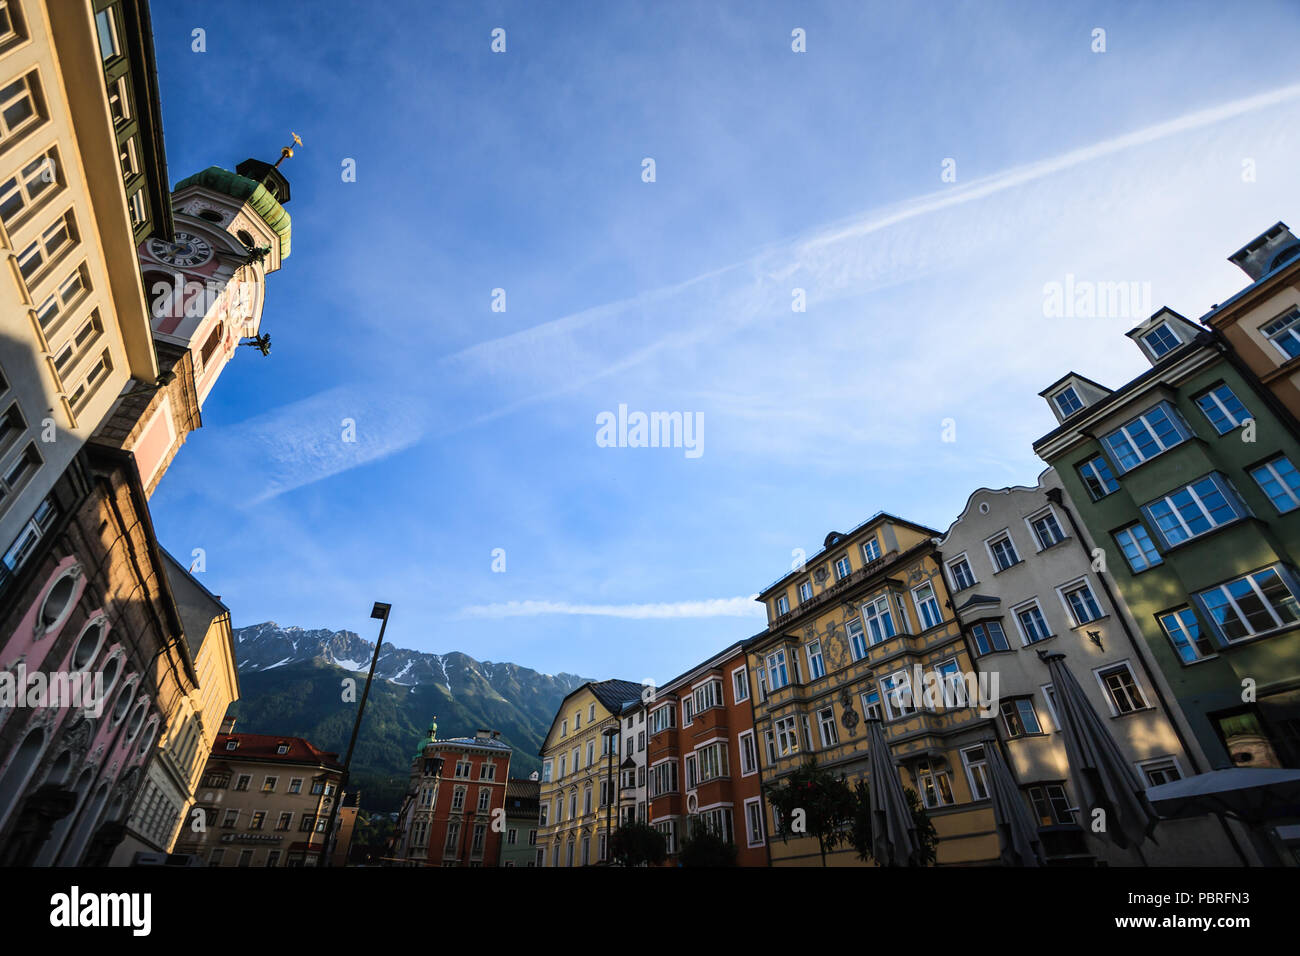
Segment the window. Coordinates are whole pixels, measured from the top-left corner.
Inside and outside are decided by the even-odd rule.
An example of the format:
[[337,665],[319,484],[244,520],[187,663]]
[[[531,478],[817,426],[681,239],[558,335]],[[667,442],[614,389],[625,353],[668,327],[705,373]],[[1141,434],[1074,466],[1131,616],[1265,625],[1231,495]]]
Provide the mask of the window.
[[1077,469],[1091,498],[1096,501],[1118,490],[1119,484],[1113,475],[1105,458],[1099,455],[1080,464]]
[[1190,607],[1184,607],[1159,615],[1159,620],[1166,633],[1183,663],[1188,664],[1214,656],[1215,650],[1211,641],[1202,634],[1197,618]]
[[590,739],[587,743],[586,752],[586,767],[590,767],[594,765],[595,761],[595,741]]
[[291,778],[289,785],[288,793],[297,794],[301,792],[303,778]]
[[1066,536],[1060,526],[1054,512],[1050,510],[1030,519],[1031,528],[1038,543],[1039,550],[1044,550],[1064,540]]
[[860,696],[863,712],[864,719],[882,719],[882,714],[880,696],[879,691],[874,690],[866,692],[863,692]]
[[697,751],[700,783],[729,776],[727,747],[725,743],[716,743],[702,747]]
[[774,725],[776,746],[776,755],[781,758],[797,754],[801,750],[798,736],[796,719],[792,715],[775,721]]
[[588,712],[589,721],[594,723],[596,719],[596,705],[593,703],[589,705],[589,714]]
[[95,17],[99,45],[103,61],[111,60],[119,54],[115,17],[111,8],[107,8],[98,12]]
[[553,758],[548,758],[543,763],[542,767],[541,782],[550,782],[552,779],[554,764]]
[[673,856],[677,851],[676,837],[677,833],[675,819],[665,822],[653,824],[654,828],[659,831],[664,835],[668,854]]
[[928,760],[921,760],[916,767],[916,779],[925,806],[931,809],[955,803],[949,773],[932,769]]
[[987,771],[987,756],[983,745],[964,749],[962,753],[962,758],[973,799],[978,800],[990,799],[990,792]]
[[567,736],[568,732],[568,722],[567,718],[562,719],[561,737]]
[[1027,646],[1053,636],[1042,613],[1036,601],[1013,610],[1021,632],[1023,644]]
[[678,786],[677,763],[670,759],[651,767],[649,773],[649,794],[652,799],[664,794],[677,792]]
[[39,118],[41,111],[38,82],[36,78],[36,72],[32,72],[12,82],[0,89],[0,143],[12,139],[27,126]]
[[797,589],[800,604],[806,603],[812,599],[813,593],[811,582],[805,581],[799,584]]
[[776,691],[786,686],[789,682],[784,648],[770,653],[767,657],[767,671],[769,678],[769,687],[771,691]]
[[1000,710],[1003,723],[1008,738],[1015,738],[1042,733],[1041,726],[1031,699],[1026,697],[1003,701]]
[[549,819],[550,802],[549,800],[541,802],[539,810],[539,818],[538,820],[539,826],[544,827],[548,825]]
[[747,842],[748,847],[758,847],[763,845],[765,840],[764,834],[763,817],[761,802],[761,798],[752,798],[744,802],[745,811]]
[[278,777],[273,776],[269,776],[263,779],[265,780],[260,791],[264,793],[272,793],[274,792],[278,782]]
[[1179,346],[1182,342],[1177,335],[1167,323],[1162,323],[1141,337],[1154,357],[1158,359]]
[[954,590],[959,591],[974,586],[977,582],[965,554],[947,563]]
[[810,680],[816,680],[826,675],[820,640],[814,640],[807,645],[806,650],[809,668]]
[[1028,787],[1027,792],[1032,806],[1041,826],[1065,825],[1074,823],[1074,816],[1063,787],[1059,784],[1044,784]]
[[675,712],[673,706],[666,705],[652,712],[651,717],[651,734],[653,735],[675,726]]
[[1136,523],[1130,526],[1115,532],[1114,536],[1132,571],[1136,573],[1161,564],[1163,560],[1152,541],[1144,525]]
[[22,37],[21,29],[22,25],[18,17],[19,11],[16,4],[12,3],[8,0],[0,0],[0,46],[6,46]]
[[864,605],[862,609],[863,619],[869,633],[869,640],[872,645],[879,644],[895,636],[896,632],[887,595],[878,598]]
[[1285,315],[1263,326],[1261,331],[1273,344],[1279,351],[1285,361],[1300,355],[1300,309],[1294,309]]
[[865,563],[869,563],[878,559],[881,554],[880,548],[877,541],[874,537],[860,545]]
[[1286,456],[1279,456],[1250,470],[1250,474],[1280,513],[1286,513],[1300,507],[1300,473]]
[[1243,424],[1250,418],[1249,412],[1226,384],[1221,384],[1196,398],[1195,401],[1220,436]]
[[646,735],[645,731],[641,731],[638,733],[637,746],[637,752],[645,752]]
[[1104,437],[1103,443],[1111,453],[1122,474],[1184,441],[1188,436],[1184,428],[1178,420],[1177,414],[1168,403],[1160,403]]
[[235,788],[236,791],[248,791],[251,781],[251,776],[246,774],[238,776]]
[[1015,565],[1020,561],[1013,542],[1008,532],[1004,532],[990,540],[987,545],[994,565],[997,571],[1003,571]]
[[766,668],[761,666],[757,670],[757,678],[759,701],[765,701],[768,696],[768,692],[766,680]]
[[477,812],[482,812],[488,809],[491,793],[490,787],[480,787],[478,791],[477,808]]
[[472,833],[472,840],[471,853],[474,855],[482,855],[484,848],[485,836],[487,828],[485,824],[475,824]]
[[249,826],[249,829],[254,830],[262,830],[265,819],[265,811],[255,811],[252,815]]
[[573,772],[577,773],[581,767],[580,760],[580,749],[576,745],[571,752],[571,764]]
[[467,788],[463,786],[458,786],[454,788],[451,809],[455,811],[463,810],[466,796]]
[[1054,400],[1062,418],[1067,418],[1082,408],[1083,403],[1073,386],[1068,386],[1054,395]]
[[693,693],[693,714],[699,714],[711,708],[724,706],[723,685],[721,680],[710,680],[695,689]]
[[1236,502],[1236,497],[1221,476],[1213,473],[1146,505],[1142,510],[1166,546],[1170,547],[1226,524],[1245,514],[1245,507]]
[[926,583],[912,590],[913,600],[922,625],[922,631],[934,627],[941,623],[942,617],[932,584]]
[[880,693],[883,698],[885,712],[888,719],[895,719],[916,712],[912,690],[910,686],[910,676],[906,670],[901,670],[892,674],[881,677],[878,682]]
[[827,707],[818,711],[818,724],[823,749],[835,746],[839,743],[837,727],[833,708]]
[[851,572],[851,566],[847,555],[843,555],[835,561],[834,567],[837,581],[841,581],[848,577]]
[[1010,648],[1001,623],[995,620],[991,620],[971,625],[971,635],[975,642],[978,654],[982,656],[997,651],[1006,651]]
[[700,814],[701,825],[709,832],[718,836],[724,841],[730,843],[733,838],[730,810],[725,808],[717,808],[712,810],[705,811]]
[[457,820],[448,824],[444,849],[444,855],[453,854],[457,852],[459,846],[460,824]]
[[574,715],[574,724],[575,732],[582,727],[582,718],[581,711],[577,711]]
[[1095,674],[1105,693],[1113,715],[1123,715],[1146,709],[1148,705],[1126,661],[1115,665],[1097,670]]
[[1177,762],[1173,757],[1165,757],[1139,763],[1138,767],[1148,787],[1152,787],[1182,779]]
[[693,703],[692,699],[689,695],[682,702],[683,727],[688,727],[692,725],[694,716]]
[[742,732],[737,738],[740,757],[741,776],[747,776],[757,772],[758,768],[756,745],[753,730]]
[[789,608],[788,597],[783,593],[782,595],[778,596],[775,603],[776,613],[777,616],[781,616],[789,612]]
[[11,228],[20,215],[33,207],[40,197],[59,181],[57,176],[58,164],[57,151],[52,149],[30,161],[8,180],[0,185],[0,219],[6,227]]
[[1275,566],[1230,581],[1202,592],[1197,595],[1212,622],[1227,641],[1241,640],[1277,629],[1300,621],[1300,613],[1291,583],[1283,578]]
[[1097,601],[1086,580],[1064,587],[1060,592],[1071,618],[1077,627],[1098,619],[1103,616]]
[[854,619],[847,622],[846,627],[851,657],[853,661],[858,661],[867,655],[867,647],[865,635],[862,625],[858,620]]
[[749,688],[746,668],[742,667],[732,671],[733,689],[734,702],[739,703],[749,699]]
[[222,828],[231,828],[235,827],[239,816],[239,811],[234,809],[227,809],[224,814],[222,824]]

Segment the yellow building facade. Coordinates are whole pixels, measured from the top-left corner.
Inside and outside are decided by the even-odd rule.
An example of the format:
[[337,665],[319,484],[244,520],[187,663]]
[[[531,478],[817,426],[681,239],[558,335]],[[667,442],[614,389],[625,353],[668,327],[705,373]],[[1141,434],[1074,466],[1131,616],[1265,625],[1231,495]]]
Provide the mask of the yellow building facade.
[[620,714],[624,703],[641,698],[642,685],[621,679],[586,683],[569,694],[560,705],[540,752],[542,763],[537,849],[541,851],[542,865],[550,867],[577,867],[605,861],[608,833],[618,826],[618,794],[620,754]]
[[[768,627],[746,644],[764,786],[774,785],[810,758],[853,784],[867,774],[866,717],[880,717],[904,785],[918,793],[938,834],[938,865],[988,864],[998,859],[999,847],[989,800],[975,800],[961,752],[988,735],[997,700],[981,708],[979,682],[949,598],[934,542],[939,532],[881,513],[847,534],[831,532],[819,551],[759,594],[768,614]],[[822,865],[816,839],[770,837],[772,865]],[[856,851],[843,847],[828,855],[827,865],[860,865]],[[965,695],[941,697],[938,689],[959,682]],[[779,832],[774,819],[768,817],[769,834]]]

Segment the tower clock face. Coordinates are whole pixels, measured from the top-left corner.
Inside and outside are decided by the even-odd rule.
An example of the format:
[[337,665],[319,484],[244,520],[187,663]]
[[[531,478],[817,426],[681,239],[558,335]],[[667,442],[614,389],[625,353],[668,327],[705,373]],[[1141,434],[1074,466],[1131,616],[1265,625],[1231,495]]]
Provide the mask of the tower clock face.
[[213,257],[213,249],[206,239],[183,232],[177,232],[175,236],[176,242],[170,243],[156,239],[150,241],[150,252],[160,261],[174,266],[187,267],[201,265]]

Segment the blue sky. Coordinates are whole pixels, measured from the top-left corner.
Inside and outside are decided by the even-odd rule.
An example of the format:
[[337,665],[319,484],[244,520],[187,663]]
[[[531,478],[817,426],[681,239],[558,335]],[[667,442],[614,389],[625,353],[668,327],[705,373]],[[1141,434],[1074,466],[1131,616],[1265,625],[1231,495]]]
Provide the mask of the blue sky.
[[[1029,446],[1055,423],[1037,392],[1071,369],[1113,387],[1145,367],[1124,333],[1145,316],[1047,318],[1043,286],[1066,280],[1149,283],[1151,302],[1195,318],[1247,282],[1225,257],[1279,219],[1299,224],[1300,9],[1293,4],[1010,4],[234,3],[153,5],[170,177],[277,153],[294,129],[306,144],[284,168],[292,183],[293,253],[269,284],[262,329],[274,337],[270,359],[242,349],[208,400],[203,418],[153,498],[160,539],[178,557],[205,549],[204,583],[230,606],[236,627],[264,621],[374,633],[370,603],[391,601],[393,643],[590,676],[662,681],[763,625],[752,595],[789,569],[792,553],[884,510],[945,530],[976,487],[1031,483],[1042,468]],[[703,450],[597,447],[596,416],[618,408],[702,414]],[[506,53],[490,52],[495,27],[506,30]],[[806,30],[807,53],[791,51],[793,29]],[[357,442],[342,442],[342,419],[356,420]],[[193,29],[206,30],[206,53],[191,52]],[[656,182],[641,181],[644,158],[655,159]],[[506,312],[491,311],[495,288],[506,290]],[[1093,53],[1093,29],[1105,29],[1106,52]],[[494,548],[505,549],[506,572],[492,572]],[[805,289],[806,312],[792,311],[793,289]],[[356,182],[342,181],[343,160],[356,160]],[[955,160],[956,182],[941,181],[944,160]],[[947,418],[956,421],[956,442],[940,440]]]

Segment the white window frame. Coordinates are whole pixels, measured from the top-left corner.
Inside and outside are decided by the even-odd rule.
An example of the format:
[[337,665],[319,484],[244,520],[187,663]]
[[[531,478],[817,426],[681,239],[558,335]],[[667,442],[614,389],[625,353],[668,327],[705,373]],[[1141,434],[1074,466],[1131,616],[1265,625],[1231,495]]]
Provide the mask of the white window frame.
[[[923,631],[936,627],[944,622],[942,609],[938,601],[937,591],[931,579],[911,589],[912,602],[917,614],[917,621]],[[934,612],[937,618],[934,622],[928,622],[922,607],[927,603],[932,603]],[[931,591],[928,601],[923,601],[918,597],[919,592],[927,588]]]
[[[1005,528],[985,538],[984,543],[989,559],[995,575],[1015,567],[1024,562],[1020,554],[1009,528]],[[1004,538],[1006,539],[1016,560],[1005,567],[1000,564],[992,547]]]
[[[819,735],[823,750],[836,746],[840,743],[833,705],[829,705],[819,708],[817,714]],[[830,713],[829,722],[825,716],[826,712]],[[830,735],[826,734],[828,724],[830,728]]]
[[[1039,644],[1057,635],[1051,628],[1051,624],[1043,610],[1042,603],[1035,597],[1019,603],[1008,610],[1022,639],[1022,646],[1027,647]],[[1034,641],[1030,641],[1019,616],[1021,611],[1026,610],[1031,606],[1036,607],[1048,631],[1044,636]]]
[[1139,780],[1143,782],[1149,787],[1157,785],[1148,778],[1148,770],[1155,765],[1171,765],[1178,775],[1178,779],[1184,779],[1186,775],[1177,755],[1169,755],[1150,758],[1135,762],[1138,773]]
[[[1024,520],[1031,539],[1035,544],[1036,552],[1041,552],[1067,540],[1068,536],[1065,530],[1060,517],[1053,507],[1050,505],[1027,516]],[[1057,529],[1060,533],[1061,537],[1049,544],[1044,543],[1034,523],[1049,516],[1054,520]]]
[[[750,729],[738,734],[737,739],[741,777],[755,776],[759,771],[759,766],[758,748],[754,730]],[[746,770],[745,767],[747,762],[751,764],[750,769]],[[750,759],[746,760],[747,746]]]
[[[1085,407],[1085,403],[1079,395],[1073,384],[1068,384],[1052,394],[1053,404],[1063,420],[1068,418]],[[1068,395],[1072,397],[1076,407],[1067,409],[1062,402],[1062,398]]]
[[[820,638],[815,638],[803,647],[807,658],[809,679],[811,681],[820,679],[826,675],[825,659]],[[821,673],[816,673],[819,668]]]
[[[752,848],[765,846],[765,836],[761,797],[753,797],[745,800],[743,805],[746,825],[747,847]],[[757,808],[757,816],[758,832],[754,831],[755,816],[750,808]]]
[[878,540],[874,536],[860,544],[860,549],[864,560],[864,564],[868,564],[879,559],[882,554]]
[[[1153,359],[1158,360],[1176,350],[1185,343],[1183,339],[1168,321],[1162,321],[1141,335],[1142,343]],[[1150,337],[1163,330],[1167,332],[1173,339],[1175,343],[1159,353],[1155,346],[1149,341]]]
[[[969,559],[968,553],[964,551],[955,557],[945,562],[951,586],[954,591],[962,591],[979,583]],[[964,564],[971,580],[970,584],[961,584],[954,570],[956,565]]]
[[833,565],[837,583],[846,579],[852,574],[851,563],[847,552],[835,560]]
[[[1127,658],[1094,668],[1092,672],[1100,687],[1112,717],[1120,717],[1138,713],[1151,709],[1149,694],[1142,685],[1134,668]],[[1111,689],[1107,686],[1103,677],[1103,671],[1114,671],[1122,668],[1126,670],[1134,688],[1141,699],[1140,705],[1129,711],[1123,712],[1116,706]]]
[[739,704],[750,699],[750,692],[747,665],[741,665],[731,671],[733,697],[734,703]]
[[[1078,628],[1095,622],[1108,616],[1089,579],[1086,575],[1056,587],[1055,590],[1065,612],[1067,621],[1072,622],[1072,628]],[[1068,600],[1067,593],[1076,591],[1085,587],[1098,611],[1098,616],[1085,621],[1079,621],[1075,615],[1073,607]]]
[[[989,783],[987,744],[980,744],[974,746],[963,748],[960,752],[972,799],[978,801],[991,799],[991,789]],[[977,790],[974,771],[977,767],[980,772],[980,779],[983,786],[984,795],[980,796]],[[985,755],[978,761],[972,761],[968,753],[974,749],[981,749]]]

